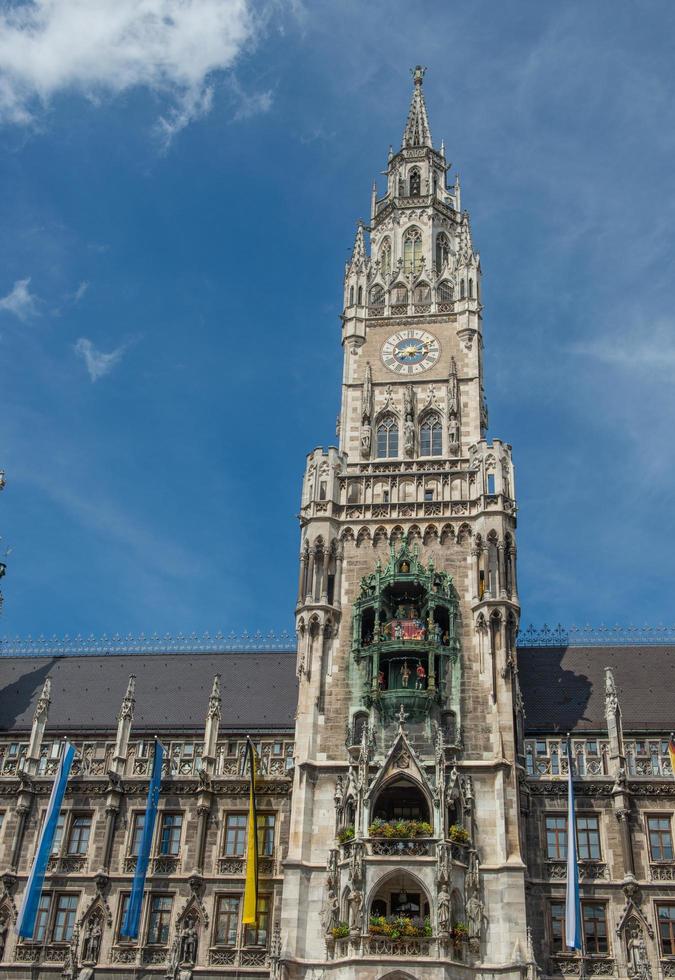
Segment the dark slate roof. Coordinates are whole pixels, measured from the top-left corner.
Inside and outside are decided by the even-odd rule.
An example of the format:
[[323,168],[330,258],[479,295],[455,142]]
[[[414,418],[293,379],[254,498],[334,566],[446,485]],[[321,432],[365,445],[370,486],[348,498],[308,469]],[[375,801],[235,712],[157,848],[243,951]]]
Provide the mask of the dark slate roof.
[[519,677],[526,710],[525,728],[529,732],[560,731],[606,731],[604,710],[605,666],[612,667],[621,706],[624,732],[656,731],[666,733],[675,729],[675,648],[667,646],[625,646],[518,648]]
[[36,702],[46,677],[51,676],[51,701],[48,728],[63,731],[80,728],[113,730],[130,674],[136,674],[134,730],[203,729],[214,675],[220,672],[222,705],[221,730],[274,729],[293,730],[297,696],[295,653],[274,651],[212,654],[143,654],[0,658],[0,731],[29,730]]

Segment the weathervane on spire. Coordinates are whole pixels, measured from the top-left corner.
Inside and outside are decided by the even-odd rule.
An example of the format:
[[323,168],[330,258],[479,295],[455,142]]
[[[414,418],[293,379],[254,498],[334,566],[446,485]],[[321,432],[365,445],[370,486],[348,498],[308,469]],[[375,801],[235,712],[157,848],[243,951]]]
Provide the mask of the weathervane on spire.
[[413,68],[409,69],[411,74],[415,85],[422,85],[424,75],[427,69],[425,66],[418,65]]

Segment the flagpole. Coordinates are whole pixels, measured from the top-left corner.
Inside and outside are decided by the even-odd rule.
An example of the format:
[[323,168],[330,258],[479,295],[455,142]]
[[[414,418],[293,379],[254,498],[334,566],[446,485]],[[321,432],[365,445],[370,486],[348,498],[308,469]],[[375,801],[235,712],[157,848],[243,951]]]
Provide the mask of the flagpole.
[[582,946],[580,894],[579,889],[579,874],[577,853],[575,811],[573,779],[573,769],[570,733],[567,737],[568,780],[567,850],[566,903],[565,928],[566,945],[570,949],[580,950]]

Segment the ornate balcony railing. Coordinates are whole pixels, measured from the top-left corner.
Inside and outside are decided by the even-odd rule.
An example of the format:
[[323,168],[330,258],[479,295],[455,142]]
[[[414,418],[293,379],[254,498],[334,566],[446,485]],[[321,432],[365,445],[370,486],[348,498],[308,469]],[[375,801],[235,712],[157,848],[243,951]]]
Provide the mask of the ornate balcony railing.
[[[579,861],[578,864],[580,880],[587,881],[607,880],[609,876],[608,868],[605,862],[599,861]],[[555,881],[560,880],[564,881],[567,877],[567,868],[566,861],[547,861],[545,866],[548,879]]]
[[84,870],[87,864],[87,859],[86,855],[64,855],[62,856],[51,856],[48,861],[47,869],[47,873],[64,874],[78,873]]
[[671,863],[666,863],[662,864],[650,864],[650,879],[653,881],[675,881],[675,864]]
[[431,838],[390,839],[373,837],[366,841],[368,856],[416,857],[429,857],[434,855],[436,840]]
[[616,967],[613,959],[606,956],[579,956],[562,954],[551,957],[552,973],[571,977],[612,976],[616,975]]

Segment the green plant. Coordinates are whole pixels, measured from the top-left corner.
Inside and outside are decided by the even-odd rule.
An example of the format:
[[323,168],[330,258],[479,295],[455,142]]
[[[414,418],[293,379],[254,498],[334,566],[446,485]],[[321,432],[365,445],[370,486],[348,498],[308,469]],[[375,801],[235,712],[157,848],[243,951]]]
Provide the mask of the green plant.
[[374,837],[383,837],[389,839],[399,839],[421,837],[431,837],[434,830],[429,822],[418,820],[403,820],[387,821],[377,818],[369,825],[369,836]]
[[337,926],[336,926],[331,929],[331,934],[334,939],[339,939],[348,937],[350,932],[349,924],[346,922],[339,922]]
[[337,839],[339,843],[344,844],[354,839],[355,835],[355,830],[354,826],[350,825],[345,827],[339,831],[337,835]]
[[423,925],[423,931],[425,937],[431,937],[433,933],[431,922],[429,917],[425,917]]
[[468,929],[465,923],[459,922],[454,924],[451,931],[451,936],[453,943],[458,944],[468,939]]
[[406,916],[371,916],[369,922],[369,934],[374,935],[382,935],[395,941],[402,939],[425,936],[430,936],[432,933],[429,919],[422,920],[415,920]]
[[456,843],[467,844],[471,840],[468,832],[465,828],[458,824],[453,824],[449,830],[449,836],[451,840]]

